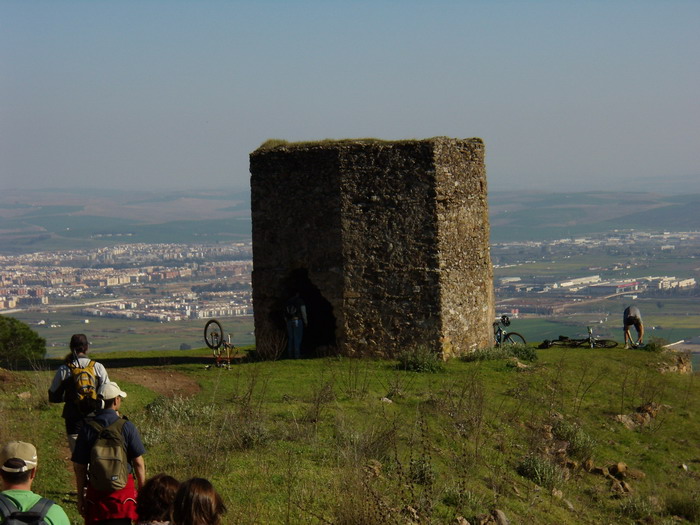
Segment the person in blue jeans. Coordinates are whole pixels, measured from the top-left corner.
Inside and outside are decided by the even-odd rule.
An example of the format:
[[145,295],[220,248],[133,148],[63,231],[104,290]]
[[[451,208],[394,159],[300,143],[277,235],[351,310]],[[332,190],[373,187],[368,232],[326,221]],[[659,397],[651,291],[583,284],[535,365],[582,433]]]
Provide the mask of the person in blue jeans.
[[301,345],[304,329],[308,324],[306,308],[305,304],[298,291],[286,302],[284,315],[286,323],[288,340],[287,349],[288,357],[298,359],[301,357]]

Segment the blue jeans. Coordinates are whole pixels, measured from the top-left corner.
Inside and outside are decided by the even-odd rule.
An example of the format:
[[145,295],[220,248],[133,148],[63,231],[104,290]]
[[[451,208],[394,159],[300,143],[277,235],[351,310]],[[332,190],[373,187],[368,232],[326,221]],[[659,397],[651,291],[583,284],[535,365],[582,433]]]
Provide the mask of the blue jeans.
[[287,328],[288,342],[287,349],[288,357],[297,359],[300,358],[300,351],[303,334],[304,325],[301,319],[287,320]]

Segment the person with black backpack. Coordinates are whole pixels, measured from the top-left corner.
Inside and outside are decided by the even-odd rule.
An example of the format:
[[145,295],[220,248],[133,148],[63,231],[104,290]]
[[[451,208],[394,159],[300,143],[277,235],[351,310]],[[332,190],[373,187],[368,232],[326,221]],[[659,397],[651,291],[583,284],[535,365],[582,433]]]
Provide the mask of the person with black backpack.
[[143,486],[146,480],[145,463],[143,457],[146,451],[136,426],[119,412],[123,400],[127,395],[116,383],[108,382],[99,387],[98,395],[104,402],[104,408],[96,410],[94,416],[86,422],[80,431],[72,458],[76,478],[78,509],[85,520],[85,525],[94,525],[105,523],[112,525],[129,525],[138,519],[136,502],[137,496],[137,489]]
[[87,338],[84,334],[74,334],[70,341],[70,353],[66,358],[65,363],[61,365],[54,376],[53,380],[48,392],[49,401],[53,403],[64,403],[62,415],[65,421],[65,426],[68,443],[71,453],[74,451],[76,439],[85,418],[101,405],[97,397],[97,391],[102,384],[109,382],[108,374],[105,368],[101,363],[94,361],[87,356],[89,345]]
[[2,481],[2,492],[0,492],[0,524],[5,525],[71,525],[65,512],[58,504],[35,493],[31,489],[37,470],[37,454],[36,449],[32,444],[19,441],[14,441],[6,444],[0,451],[0,477]]

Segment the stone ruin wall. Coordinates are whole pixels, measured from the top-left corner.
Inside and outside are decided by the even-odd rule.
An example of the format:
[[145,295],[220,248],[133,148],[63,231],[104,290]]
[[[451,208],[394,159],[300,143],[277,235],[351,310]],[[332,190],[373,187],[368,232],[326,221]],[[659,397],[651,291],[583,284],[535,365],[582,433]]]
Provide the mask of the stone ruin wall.
[[280,312],[292,286],[300,286],[309,311],[309,327],[305,335],[303,352],[311,356],[318,347],[336,347],[342,354],[391,356],[402,349],[423,346],[448,357],[491,345],[494,308],[483,144],[480,139],[463,140],[438,138],[415,141],[343,141],[263,147],[251,154],[251,187],[254,267],[252,284],[257,345],[277,344],[285,329]]

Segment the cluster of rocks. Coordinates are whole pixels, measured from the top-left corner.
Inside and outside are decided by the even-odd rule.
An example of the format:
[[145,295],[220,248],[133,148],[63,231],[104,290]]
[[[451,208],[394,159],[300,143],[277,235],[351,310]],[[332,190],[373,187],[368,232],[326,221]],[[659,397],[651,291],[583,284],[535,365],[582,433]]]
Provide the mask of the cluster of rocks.
[[636,408],[635,412],[628,414],[619,414],[614,416],[614,420],[623,424],[628,430],[636,430],[648,426],[657,416],[661,410],[668,410],[672,407],[668,405],[650,402]]
[[490,514],[483,514],[475,517],[468,520],[462,516],[458,517],[454,520],[453,525],[510,525],[510,521],[506,516],[504,512],[498,509],[494,509]]
[[663,361],[657,364],[657,370],[663,374],[668,373],[691,374],[693,373],[692,360],[690,354],[687,352],[678,352],[673,350],[669,350],[666,355],[668,357]]
[[[633,492],[629,480],[637,480],[645,478],[645,473],[638,469],[630,468],[623,462],[618,462],[605,466],[596,465],[592,457],[580,462],[568,456],[569,442],[555,438],[554,425],[544,424],[542,430],[543,444],[539,452],[550,457],[553,461],[562,467],[563,480],[568,480],[573,471],[581,471],[600,476],[610,481],[610,488],[613,496],[620,497]],[[655,417],[664,406],[653,403],[649,403],[639,408],[635,414],[643,421]],[[561,500],[573,511],[573,505],[568,501],[564,499],[562,491],[556,488],[552,490],[552,495]],[[561,414],[554,414],[554,420],[561,420]]]
[[595,466],[592,460],[588,460],[582,465],[583,469],[593,474],[599,475],[610,481],[610,488],[614,496],[621,497],[626,495],[632,492],[632,488],[628,480],[639,480],[646,477],[645,473],[637,469],[629,468],[625,463],[621,462],[614,463],[606,467]]

